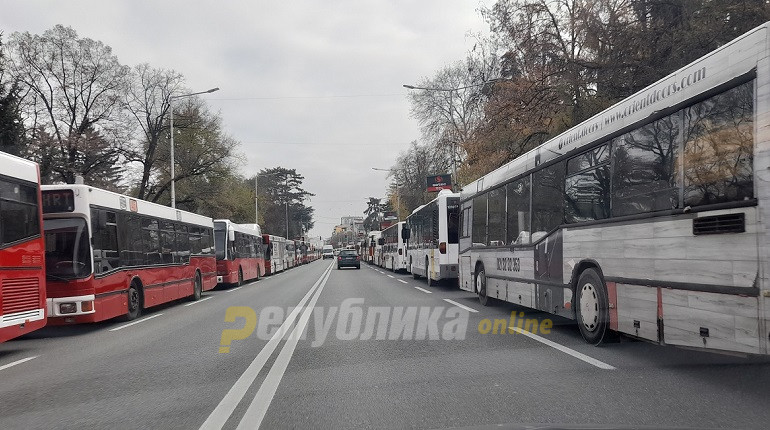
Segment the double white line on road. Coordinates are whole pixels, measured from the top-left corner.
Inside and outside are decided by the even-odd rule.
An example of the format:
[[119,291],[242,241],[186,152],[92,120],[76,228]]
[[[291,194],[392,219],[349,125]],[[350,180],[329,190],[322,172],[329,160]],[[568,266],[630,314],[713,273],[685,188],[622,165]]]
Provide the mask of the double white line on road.
[[[254,429],[259,427],[264,417],[297,345],[298,341],[308,322],[314,306],[330,275],[334,263],[331,263],[295,308],[291,312],[275,334],[263,348],[202,425],[200,429],[219,429],[223,427],[256,379],[270,357],[277,347],[280,341],[284,339],[291,329],[301,310],[299,321],[289,335],[287,341],[276,359],[262,384],[238,425],[238,429]],[[304,307],[309,300],[308,306]]]

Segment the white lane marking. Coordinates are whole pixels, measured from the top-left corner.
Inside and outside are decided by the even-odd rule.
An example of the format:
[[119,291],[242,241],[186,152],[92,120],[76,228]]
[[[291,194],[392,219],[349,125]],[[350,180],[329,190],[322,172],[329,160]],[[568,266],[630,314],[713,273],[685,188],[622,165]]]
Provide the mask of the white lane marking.
[[396,278],[392,275],[388,274],[387,276],[391,278]]
[[264,381],[242,418],[237,428],[239,430],[246,430],[259,428],[277,390],[281,380],[288,366],[300,338],[306,327],[315,305],[323,289],[327,282],[331,272],[328,272],[315,293],[309,304],[305,309],[298,322],[275,361]]
[[408,284],[408,282],[400,279],[397,280],[400,282],[406,284]]
[[376,270],[378,273],[382,274],[385,273],[379,270]]
[[227,293],[232,292],[238,290],[242,288],[242,286],[240,286],[226,290]]
[[421,291],[425,293],[432,294],[432,292],[423,288],[419,287],[413,287],[416,289]]
[[164,314],[158,313],[142,319],[135,321],[129,323],[121,326],[110,329],[108,330],[111,331],[117,331],[140,323],[160,316]]
[[334,263],[332,262],[325,270],[320,277],[302,299],[296,307],[292,310],[278,330],[258,354],[252,362],[231,388],[202,425],[200,429],[221,429],[225,424],[243,398],[250,387],[256,379],[267,361],[277,347],[282,338],[287,334],[304,305],[311,297],[325,276],[330,273]]
[[615,370],[615,367],[567,347],[517,327],[511,326],[509,329],[522,334],[553,348],[563,352],[599,368],[607,370]]
[[34,359],[38,357],[39,356],[33,356],[25,358],[0,366],[0,371],[1,371],[14,366]]
[[186,307],[194,305],[205,301],[213,298],[213,296],[208,296],[210,297],[203,298],[197,301],[192,302],[184,305],[184,307]]
[[467,306],[461,304],[450,299],[444,298],[443,300],[454,305],[466,310],[470,312],[476,313],[478,311],[474,309]]

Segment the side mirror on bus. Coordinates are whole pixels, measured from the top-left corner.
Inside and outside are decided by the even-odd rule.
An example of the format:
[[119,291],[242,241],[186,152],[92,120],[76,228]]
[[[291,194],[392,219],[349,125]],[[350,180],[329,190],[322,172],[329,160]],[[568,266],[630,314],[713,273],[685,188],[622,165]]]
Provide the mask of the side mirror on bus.
[[409,240],[411,235],[411,232],[409,228],[405,226],[402,229],[401,234],[401,238],[404,240]]
[[378,238],[377,241],[377,245],[381,245],[380,246],[384,245],[384,239],[382,238]]
[[228,241],[232,242],[235,241],[235,231],[233,230],[228,230]]

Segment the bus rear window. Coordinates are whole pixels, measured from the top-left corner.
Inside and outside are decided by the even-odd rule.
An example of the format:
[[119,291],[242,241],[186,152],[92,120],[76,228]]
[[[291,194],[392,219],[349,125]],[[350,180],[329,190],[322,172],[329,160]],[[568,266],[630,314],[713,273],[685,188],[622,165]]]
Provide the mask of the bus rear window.
[[457,244],[459,237],[459,198],[447,198],[447,230],[448,236],[447,241],[451,244]]

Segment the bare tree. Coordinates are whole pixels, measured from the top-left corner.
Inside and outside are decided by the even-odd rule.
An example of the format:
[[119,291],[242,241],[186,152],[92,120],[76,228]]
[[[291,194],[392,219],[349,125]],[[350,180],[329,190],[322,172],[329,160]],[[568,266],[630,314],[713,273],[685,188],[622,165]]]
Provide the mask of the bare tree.
[[434,77],[421,79],[415,89],[410,95],[411,109],[412,116],[417,119],[421,127],[423,140],[433,146],[435,152],[446,159],[449,165],[453,166],[463,159],[465,143],[470,140],[483,117],[484,97],[483,91],[486,84],[497,77],[498,62],[490,51],[484,50],[482,44],[478,43],[464,60],[444,67],[438,71]]
[[178,93],[183,84],[184,79],[182,75],[172,70],[156,69],[145,63],[134,67],[130,76],[130,84],[126,93],[125,107],[133,118],[136,124],[141,131],[141,140],[134,143],[129,160],[141,164],[141,174],[136,193],[137,198],[144,199],[147,195],[152,175],[157,159],[157,148],[162,139],[163,135],[168,133],[168,117],[170,106],[170,98],[172,94]]
[[[177,189],[177,205],[193,211],[198,200],[205,198],[204,191],[210,190],[209,183],[215,178],[231,176],[237,176],[237,171],[240,164],[235,155],[235,151],[239,144],[235,139],[223,132],[221,116],[212,113],[208,110],[203,100],[197,97],[186,98],[175,106],[175,181]],[[148,182],[145,197],[149,201],[166,203],[170,203],[170,136],[163,134],[158,144],[154,162],[155,166]]]
[[426,177],[440,173],[446,173],[451,166],[448,159],[435,151],[433,146],[429,144],[419,144],[414,140],[408,149],[400,154],[395,165],[391,169],[390,176],[392,180],[388,195],[391,205],[403,218],[416,208],[432,199],[436,195],[427,192]]
[[[121,65],[109,46],[87,38],[80,38],[72,28],[58,25],[40,35],[27,33],[13,33],[9,45],[9,60],[11,73],[19,84],[22,97],[22,108],[32,134],[30,144],[30,156],[35,159],[38,154],[49,154],[54,160],[38,160],[42,166],[61,166],[56,170],[41,171],[42,176],[48,181],[73,182],[76,175],[82,175],[88,180],[118,180],[118,170],[111,165],[88,163],[84,160],[102,159],[117,163],[123,151],[127,133],[125,118],[121,103],[126,86],[128,67]],[[36,152],[35,145],[40,143],[39,138],[48,139],[37,134],[37,130],[45,130],[56,150]],[[97,134],[101,143],[94,144]]]

